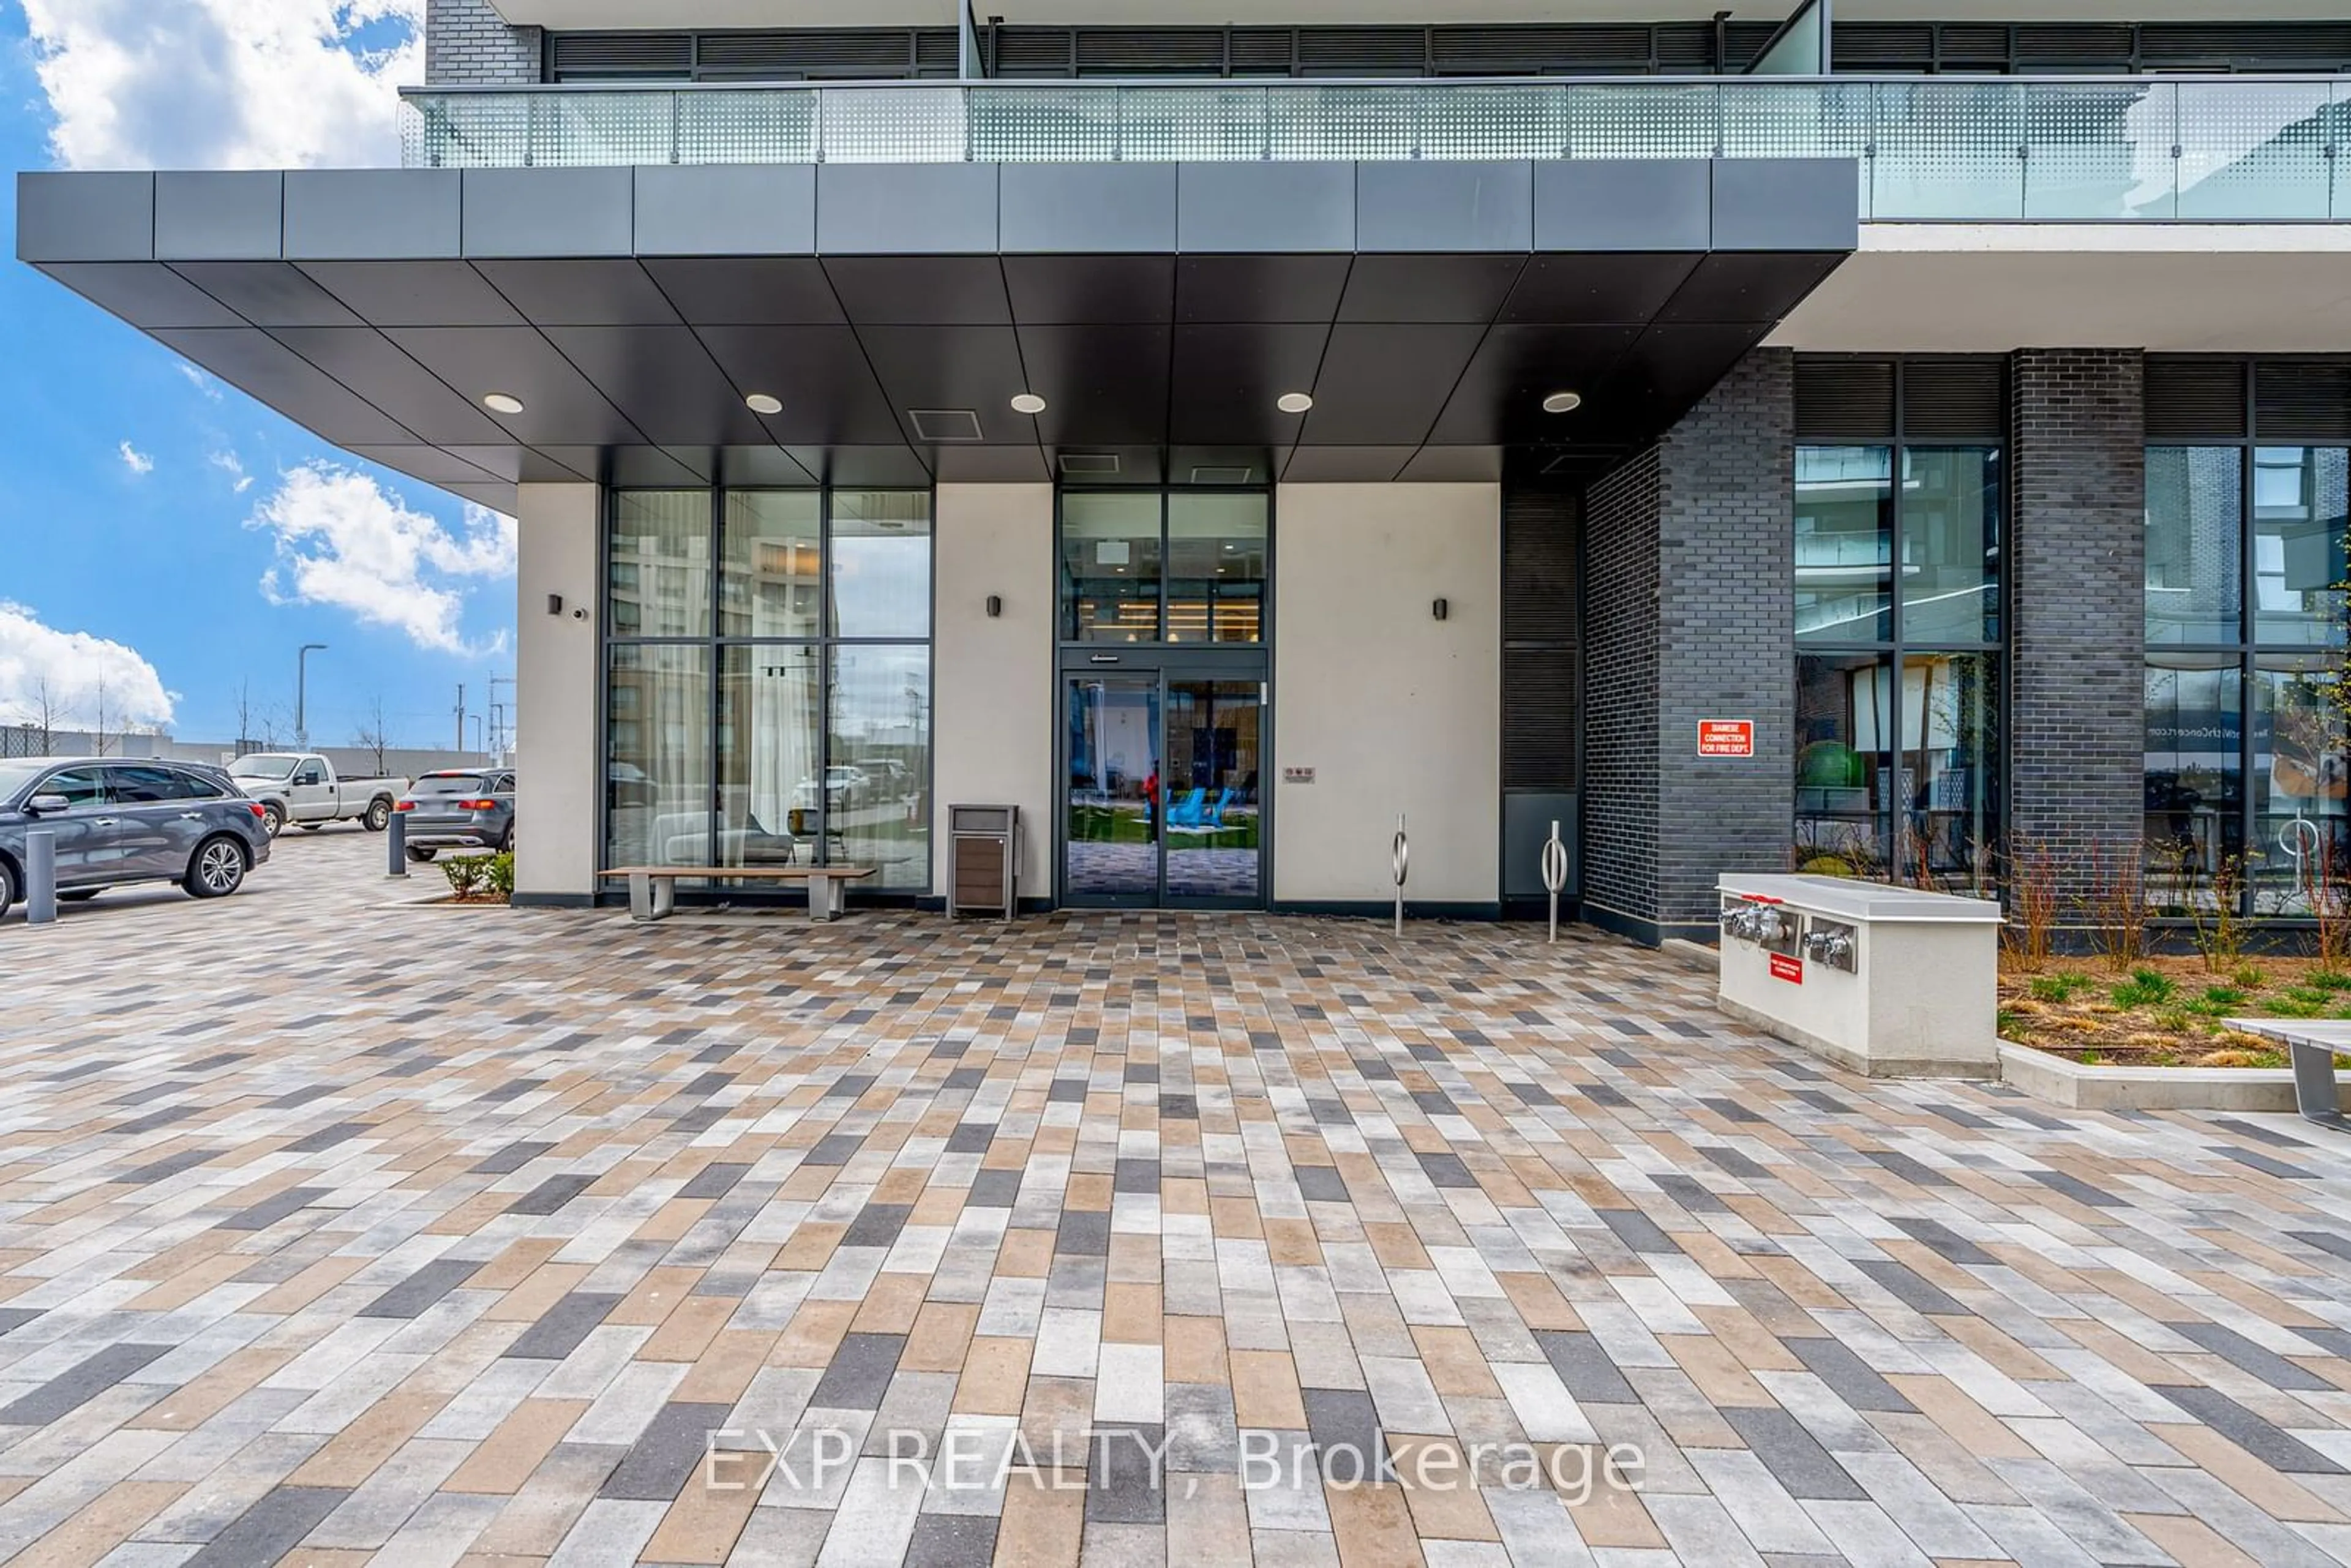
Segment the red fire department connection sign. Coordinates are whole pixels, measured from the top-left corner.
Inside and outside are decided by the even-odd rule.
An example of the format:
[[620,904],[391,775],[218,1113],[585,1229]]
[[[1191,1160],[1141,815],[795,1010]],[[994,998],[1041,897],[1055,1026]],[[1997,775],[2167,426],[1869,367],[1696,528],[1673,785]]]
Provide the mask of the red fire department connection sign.
[[1698,727],[1698,755],[1702,758],[1752,758],[1755,754],[1754,721],[1741,719],[1710,719],[1699,721]]

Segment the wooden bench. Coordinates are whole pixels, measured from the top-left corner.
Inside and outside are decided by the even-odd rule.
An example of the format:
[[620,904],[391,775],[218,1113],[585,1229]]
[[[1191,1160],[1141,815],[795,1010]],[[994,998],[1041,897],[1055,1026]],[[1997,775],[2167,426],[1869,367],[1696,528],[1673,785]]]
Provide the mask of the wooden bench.
[[810,917],[815,921],[829,921],[843,912],[843,884],[878,875],[878,867],[841,865],[812,866],[710,866],[666,865],[614,868],[600,873],[606,878],[622,878],[628,882],[632,919],[649,922],[665,918],[674,910],[675,883],[681,880],[804,882],[808,884]]

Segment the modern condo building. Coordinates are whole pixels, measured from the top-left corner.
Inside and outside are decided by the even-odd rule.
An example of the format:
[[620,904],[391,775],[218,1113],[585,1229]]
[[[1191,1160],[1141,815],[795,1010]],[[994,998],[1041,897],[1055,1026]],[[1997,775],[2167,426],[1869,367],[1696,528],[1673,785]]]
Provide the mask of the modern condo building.
[[2351,327],[2351,26],[2317,3],[1859,0],[1750,12],[1653,0],[1497,0],[1419,12],[1389,0],[1274,0],[1240,23],[1193,0],[430,0],[426,85],[407,94],[402,169],[26,175],[19,256],[333,443],[520,517],[520,900],[588,903],[609,865],[850,862],[879,867],[869,898],[942,897],[950,805],[1020,806],[1024,898],[1056,904],[1354,909],[1389,898],[1391,836],[1405,821],[1416,906],[1490,914],[1541,896],[1539,850],[1558,822],[1583,917],[1645,938],[1712,930],[1718,872],[1813,867],[1974,887],[2030,845],[2077,892],[2117,855],[2147,863],[2149,898],[2293,915],[2304,869],[2344,839],[2346,790],[2325,679],[2343,641]]

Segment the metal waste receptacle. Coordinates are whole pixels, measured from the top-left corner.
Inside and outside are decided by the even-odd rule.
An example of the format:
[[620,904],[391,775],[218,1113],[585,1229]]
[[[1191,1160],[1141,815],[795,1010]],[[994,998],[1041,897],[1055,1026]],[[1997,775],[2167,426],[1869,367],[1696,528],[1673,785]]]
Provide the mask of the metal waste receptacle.
[[993,912],[1008,922],[1017,912],[1019,810],[1013,805],[954,805],[949,808],[950,846],[947,913],[951,919],[970,912]]

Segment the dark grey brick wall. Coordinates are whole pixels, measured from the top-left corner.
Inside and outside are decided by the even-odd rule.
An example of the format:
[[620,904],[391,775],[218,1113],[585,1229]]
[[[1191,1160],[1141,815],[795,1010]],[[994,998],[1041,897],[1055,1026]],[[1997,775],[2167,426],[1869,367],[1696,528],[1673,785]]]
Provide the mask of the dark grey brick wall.
[[2136,843],[2143,830],[2145,493],[2143,360],[2137,350],[2033,349],[2012,355],[2011,407],[2011,633],[2010,760],[2011,838],[2053,852],[2068,896],[2087,894],[2090,851]]
[[486,0],[427,0],[425,78],[428,86],[529,84],[541,78],[542,29],[509,26]]
[[1657,749],[1659,452],[1654,448],[1589,486],[1584,504],[1584,726],[1580,839],[1581,895],[1587,916],[1619,929],[1652,919],[1656,906],[1659,777]]
[[[1586,497],[1586,655],[1583,895],[1588,919],[1646,938],[1712,931],[1718,906],[1715,880],[1722,872],[1786,870],[1792,809],[1793,642],[1792,637],[1793,354],[1761,349],[1750,354],[1654,448],[1592,486]],[[1698,721],[1743,718],[1755,723],[1756,756],[1741,759],[1698,758]]]
[[[1715,878],[1723,872],[1784,872],[1789,865],[1793,801],[1793,354],[1782,349],[1751,351],[1661,443],[1659,662],[1659,844],[1656,916],[1663,925],[1714,927],[1719,906]],[[1702,718],[1752,719],[1757,755],[1746,759],[1698,758],[1696,728]]]

